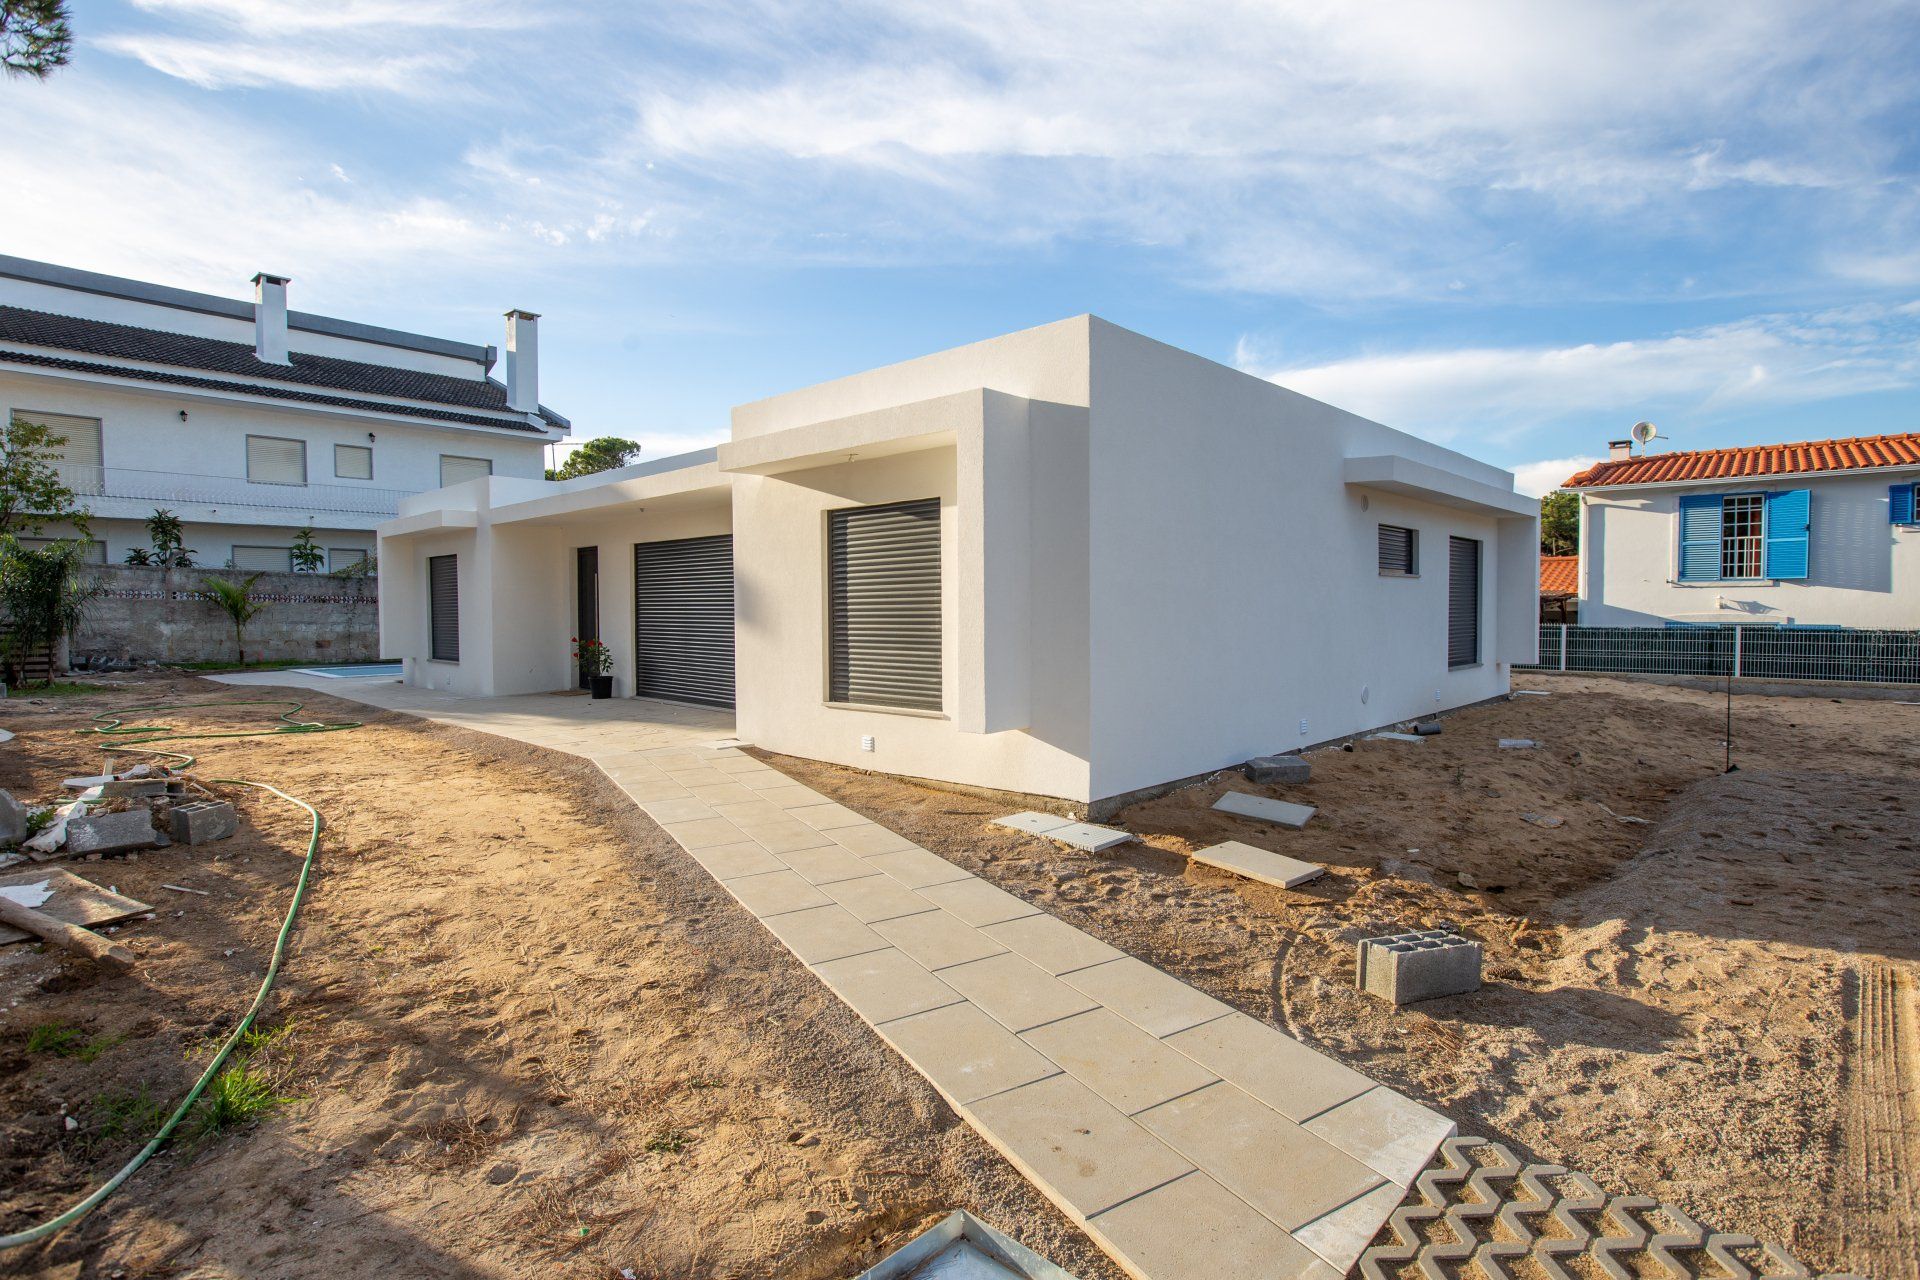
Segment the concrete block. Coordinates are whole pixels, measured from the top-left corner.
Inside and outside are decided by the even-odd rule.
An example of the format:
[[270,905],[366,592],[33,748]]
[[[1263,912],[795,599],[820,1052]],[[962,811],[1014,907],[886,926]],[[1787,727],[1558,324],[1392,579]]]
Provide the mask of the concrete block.
[[1481,946],[1448,930],[1423,930],[1363,939],[1358,943],[1356,985],[1365,992],[1398,1005],[1477,990],[1481,985]]
[[154,847],[157,842],[149,810],[133,809],[123,812],[74,817],[68,820],[66,848],[71,852],[111,854]]
[[238,821],[236,812],[231,804],[223,801],[204,801],[174,807],[169,814],[172,837],[177,842],[194,845],[226,839],[236,833]]
[[169,789],[169,781],[163,778],[112,778],[101,784],[99,789],[103,799],[126,799],[158,797],[167,793]]
[[1237,792],[1229,792],[1222,795],[1213,806],[1215,810],[1268,822],[1294,829],[1302,828],[1315,814],[1316,808]]
[[9,793],[0,789],[0,845],[14,845],[25,839],[27,832],[27,810]]
[[1422,737],[1435,736],[1442,733],[1444,727],[1441,722],[1435,721],[1415,723],[1413,730],[1414,734]]
[[1326,872],[1324,867],[1237,842],[1225,842],[1195,852],[1192,856],[1193,861],[1259,881],[1277,887],[1289,889],[1317,878]]
[[1247,762],[1243,771],[1250,781],[1257,783],[1299,784],[1309,782],[1311,775],[1311,763],[1303,757],[1295,755],[1269,755],[1255,758]]

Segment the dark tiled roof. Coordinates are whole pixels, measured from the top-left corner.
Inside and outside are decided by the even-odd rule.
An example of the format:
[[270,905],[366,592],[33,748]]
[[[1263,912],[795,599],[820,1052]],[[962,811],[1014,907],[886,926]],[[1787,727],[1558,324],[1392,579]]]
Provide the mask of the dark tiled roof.
[[[324,403],[344,403],[337,398],[290,392],[294,388],[388,396],[510,416],[499,418],[437,413],[418,415],[533,430],[507,407],[505,387],[490,378],[475,380],[294,351],[287,366],[260,361],[249,344],[0,305],[0,341],[284,384],[285,389],[220,382],[221,388],[277,398],[311,399]],[[146,371],[92,366],[122,376],[181,385],[175,378]],[[367,403],[357,406],[387,412],[409,412],[398,406]],[[539,415],[550,424],[564,425],[564,421],[542,405]],[[0,352],[0,358],[18,362],[17,354]]]
[[1562,487],[1579,488],[1626,484],[1642,484],[1920,465],[1920,433],[1901,433],[1881,436],[1662,454],[1599,463],[1569,478]]

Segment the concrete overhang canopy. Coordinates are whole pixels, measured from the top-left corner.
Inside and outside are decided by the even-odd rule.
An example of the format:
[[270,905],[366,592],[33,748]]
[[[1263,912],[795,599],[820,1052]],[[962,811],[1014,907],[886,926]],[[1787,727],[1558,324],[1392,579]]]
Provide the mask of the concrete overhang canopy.
[[478,522],[477,513],[473,509],[438,508],[396,518],[378,526],[376,532],[379,537],[389,539],[453,530],[474,529]]
[[1539,505],[1536,499],[1396,454],[1345,458],[1343,479],[1346,486],[1392,493],[1430,503],[1502,518],[1538,518]]
[[720,445],[718,462],[722,471],[739,474],[774,475],[845,463],[852,454],[857,461],[954,445],[967,430],[977,430],[985,415],[988,389],[980,388],[778,431]]
[[625,506],[646,505],[683,505],[690,501],[731,501],[730,482],[717,463],[708,460],[699,464],[622,478],[618,472],[608,474],[604,482],[586,484],[560,492],[495,507],[490,514],[491,523],[561,522],[573,517],[594,515]]

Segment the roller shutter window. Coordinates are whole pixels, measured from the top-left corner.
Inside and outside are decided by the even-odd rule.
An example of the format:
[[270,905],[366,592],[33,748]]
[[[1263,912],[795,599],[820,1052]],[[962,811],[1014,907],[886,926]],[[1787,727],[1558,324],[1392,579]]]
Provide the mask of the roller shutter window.
[[336,444],[334,448],[335,477],[359,480],[371,480],[373,476],[372,447]]
[[830,511],[828,531],[829,623],[829,700],[833,702],[938,712],[943,707],[940,506],[938,499]]
[[459,662],[459,622],[457,554],[428,557],[430,621],[430,659],[438,661]]
[[307,481],[305,443],[295,439],[248,435],[246,439],[247,477],[251,482],[284,485],[305,485]]
[[1481,542],[1473,539],[1450,537],[1449,542],[1448,663],[1450,669],[1474,666],[1480,662],[1481,565]]
[[1417,575],[1417,532],[1410,528],[1381,524],[1378,528],[1378,571],[1380,575],[1410,577]]
[[493,465],[490,459],[452,455],[440,455],[440,484],[444,487],[492,475]]
[[724,707],[735,705],[735,671],[733,538],[720,536],[635,544],[636,696]]
[[[104,542],[90,539],[84,544],[83,563],[102,565],[106,563],[107,546]],[[23,537],[16,539],[21,547],[28,549],[42,549],[71,539],[61,539]]]
[[292,572],[291,548],[254,545],[233,545],[230,557],[233,569],[251,572]]
[[54,437],[64,441],[55,447],[61,479],[77,495],[98,496],[104,493],[102,426],[101,419],[58,413],[20,410],[14,412],[13,417],[44,427]]
[[364,564],[367,560],[370,554],[366,549],[352,548],[328,548],[328,572],[338,572]]

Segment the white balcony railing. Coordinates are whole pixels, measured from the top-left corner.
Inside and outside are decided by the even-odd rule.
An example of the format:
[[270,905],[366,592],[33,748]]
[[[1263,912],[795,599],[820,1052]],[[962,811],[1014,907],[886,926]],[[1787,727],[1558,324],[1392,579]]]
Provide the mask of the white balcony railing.
[[124,499],[161,506],[191,504],[314,512],[336,512],[372,516],[396,515],[399,500],[413,491],[338,484],[273,484],[253,482],[243,478],[111,467],[59,466],[61,481],[71,489],[82,506],[91,506],[87,499]]

